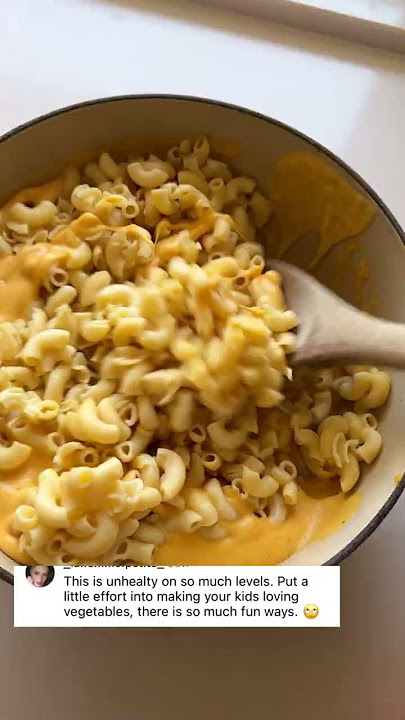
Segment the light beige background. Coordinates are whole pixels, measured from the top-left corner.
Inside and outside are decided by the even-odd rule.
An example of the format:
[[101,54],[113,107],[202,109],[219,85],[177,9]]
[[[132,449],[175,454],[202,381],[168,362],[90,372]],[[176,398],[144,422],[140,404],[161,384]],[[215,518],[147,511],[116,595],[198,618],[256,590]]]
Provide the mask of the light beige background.
[[188,0],[192,2],[198,2],[204,5],[213,5],[220,8],[262,18],[274,22],[283,23],[299,30],[314,31],[337,38],[381,49],[405,54],[405,3],[401,0],[248,0]]
[[[12,587],[0,584],[0,720],[161,720],[253,720],[257,718],[318,720],[405,720],[405,576],[404,571],[405,497],[379,529],[342,567],[342,628],[329,630],[84,630],[13,630]],[[398,57],[232,15],[165,0],[149,0],[145,11],[140,0],[15,0],[11,3],[0,0],[1,18],[0,71],[0,132],[56,107],[94,97],[135,92],[175,92],[201,95],[249,106],[295,126],[327,145],[362,174],[405,225],[403,172],[405,155],[405,61]]]

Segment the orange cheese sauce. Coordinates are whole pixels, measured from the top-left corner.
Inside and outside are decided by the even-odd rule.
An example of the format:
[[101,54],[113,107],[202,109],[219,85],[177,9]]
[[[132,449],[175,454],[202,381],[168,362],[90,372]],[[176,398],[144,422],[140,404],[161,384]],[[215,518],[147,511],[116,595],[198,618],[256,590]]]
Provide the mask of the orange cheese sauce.
[[[356,511],[362,499],[357,493],[347,496],[336,492],[337,484],[315,480],[317,492],[314,497],[312,482],[302,482],[297,507],[288,509],[288,517],[284,523],[276,524],[252,514],[246,502],[231,488],[226,488],[226,493],[238,512],[239,520],[223,523],[228,535],[223,539],[207,539],[197,534],[171,533],[164,546],[155,548],[155,565],[274,565],[283,561],[312,540],[319,539],[337,531]],[[314,262],[318,262],[328,249],[344,238],[358,234],[368,226],[374,214],[372,206],[330,167],[312,155],[294,155],[279,162],[272,188],[275,228],[279,234],[281,255],[305,232],[316,229],[320,233],[321,243]],[[53,252],[41,253],[40,244],[17,257],[12,256],[0,259],[0,322],[27,318],[32,300],[37,296],[39,278],[64,251],[56,244]],[[16,470],[3,473],[0,478],[0,549],[14,560],[27,565],[31,559],[19,549],[18,538],[11,533],[11,519],[15,509],[28,499],[30,488],[36,485],[38,474],[50,464],[46,456],[34,450],[28,461]],[[39,202],[45,199],[55,201],[60,192],[62,181],[59,179],[44,185],[27,189],[17,194],[1,209],[0,218],[14,202]],[[64,232],[81,238],[84,230],[98,232],[101,224],[89,214],[84,214]],[[193,228],[198,236],[203,224],[197,220]],[[71,245],[66,236],[66,244]]]
[[37,477],[40,472],[50,466],[50,458],[36,450],[24,464],[14,471],[2,472],[0,480],[0,549],[14,560],[23,564],[30,564],[30,557],[24,552],[20,551],[17,537],[11,533],[11,519],[15,510],[18,506],[27,502],[30,489],[37,484]]
[[8,202],[1,207],[1,216],[5,216],[10,207],[16,203],[31,203],[38,204],[42,201],[47,200],[53,202],[55,202],[61,193],[62,189],[62,178],[56,178],[56,179],[38,186],[33,186],[22,190],[8,200]]
[[32,302],[37,296],[40,279],[47,273],[52,265],[66,254],[64,249],[57,246],[51,249],[47,247],[44,253],[44,244],[38,244],[26,247],[17,255],[8,256],[0,260],[0,321],[13,321],[19,318],[27,319]]
[[23,273],[21,260],[14,255],[1,259],[0,262],[0,322],[13,321],[19,318],[27,319],[31,303],[36,295],[36,285],[28,278]]
[[231,487],[224,491],[241,517],[237,521],[221,521],[227,532],[227,537],[220,539],[206,539],[196,533],[169,533],[164,545],[156,548],[154,552],[154,565],[275,565],[281,563],[312,540],[320,539],[337,531],[357,510],[361,502],[361,498],[357,493],[347,497],[341,493],[320,498],[312,498],[301,489],[296,507],[289,509],[289,515],[284,523],[270,523],[268,519],[253,515],[247,504]]
[[369,200],[351,186],[339,171],[316,155],[305,153],[294,153],[281,158],[276,165],[274,176],[269,188],[271,199],[273,203],[273,217],[272,224],[274,236],[278,244],[279,256],[283,256],[294,243],[306,234],[315,232],[319,237],[319,247],[309,267],[316,266],[329,250],[343,240],[358,235],[369,227],[375,215],[375,208]]

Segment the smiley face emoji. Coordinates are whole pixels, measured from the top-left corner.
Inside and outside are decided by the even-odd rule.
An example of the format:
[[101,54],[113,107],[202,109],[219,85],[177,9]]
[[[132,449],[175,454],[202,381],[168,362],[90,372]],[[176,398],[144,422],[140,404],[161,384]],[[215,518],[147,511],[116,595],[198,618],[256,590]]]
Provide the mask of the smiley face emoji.
[[314,604],[309,604],[304,607],[304,614],[307,619],[314,619],[318,616],[319,612],[319,607]]

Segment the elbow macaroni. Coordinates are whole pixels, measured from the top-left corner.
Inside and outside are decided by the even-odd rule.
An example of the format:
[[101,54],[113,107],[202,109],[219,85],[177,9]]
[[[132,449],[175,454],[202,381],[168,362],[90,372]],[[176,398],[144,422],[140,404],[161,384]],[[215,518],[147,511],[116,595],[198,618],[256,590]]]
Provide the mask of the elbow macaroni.
[[171,148],[164,160],[151,155],[119,163],[106,151],[80,171],[68,165],[57,193],[36,203],[8,202],[0,217],[5,262],[14,257],[22,276],[32,284],[34,301],[28,316],[0,324],[0,469],[6,479],[37,452],[47,453],[48,465],[10,519],[10,531],[35,562],[73,564],[134,562],[152,563],[154,547],[164,545],[170,532],[196,533],[214,542],[227,537],[227,523],[239,520],[235,497],[239,494],[249,511],[272,523],[282,523],[300,501],[298,467],[318,477],[336,479],[344,493],[352,489],[360,478],[361,464],[374,462],[382,443],[376,418],[369,411],[385,403],[390,389],[389,375],[375,368],[357,367],[312,372],[300,370],[291,378],[287,354],[293,351],[296,316],[285,305],[279,273],[265,269],[262,245],[256,241],[256,232],[265,226],[271,215],[271,204],[250,177],[234,177],[225,163],[211,157],[209,141],[204,136]]

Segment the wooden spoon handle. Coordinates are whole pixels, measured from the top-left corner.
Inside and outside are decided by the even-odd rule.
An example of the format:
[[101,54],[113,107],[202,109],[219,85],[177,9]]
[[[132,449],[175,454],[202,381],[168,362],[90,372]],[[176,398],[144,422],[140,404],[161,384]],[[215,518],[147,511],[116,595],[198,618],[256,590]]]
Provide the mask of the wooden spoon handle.
[[351,306],[300,268],[278,260],[268,264],[281,274],[287,304],[297,315],[299,319],[296,347],[294,353],[288,356],[290,364],[295,366],[304,365],[380,365],[405,369],[405,324],[399,324],[375,318]]
[[[387,321],[370,316],[346,304],[339,299],[333,314],[333,307],[329,308],[331,315],[323,313],[317,316],[311,331],[307,327],[301,336],[299,332],[296,351],[291,357],[292,364],[296,366],[305,364],[330,365],[357,365],[361,364],[380,365],[405,369],[405,325]],[[330,321],[324,322],[329,315]]]

